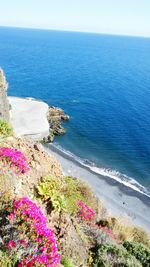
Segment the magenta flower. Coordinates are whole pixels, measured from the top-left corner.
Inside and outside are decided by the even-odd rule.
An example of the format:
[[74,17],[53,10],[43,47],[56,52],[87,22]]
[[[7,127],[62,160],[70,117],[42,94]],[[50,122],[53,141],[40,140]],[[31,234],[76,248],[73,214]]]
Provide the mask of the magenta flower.
[[[32,250],[29,249],[29,254],[25,253],[26,256],[22,258],[19,263],[18,267],[22,267],[27,266],[27,267],[34,266],[38,266],[53,267],[57,266],[60,262],[60,256],[58,252],[55,236],[52,229],[47,227],[47,220],[38,206],[26,197],[18,199],[13,200],[13,209],[11,213],[7,217],[11,224],[12,225],[19,225],[20,234],[24,233],[24,238],[18,240],[15,233],[16,241],[19,249],[23,250],[24,246],[28,251],[28,246],[30,249],[30,241]],[[15,243],[10,243],[8,247],[13,249]],[[27,229],[27,232],[24,230]],[[19,237],[19,232],[18,235]],[[16,249],[14,252],[15,253]]]
[[95,218],[96,214],[91,207],[87,206],[83,201],[79,200],[77,203],[79,207],[79,216],[84,220],[89,221],[93,221]]
[[[0,158],[1,162],[2,160],[6,163],[12,168],[16,174],[23,174],[28,172],[29,171],[29,167],[28,165],[26,156],[20,151],[13,148],[1,147],[0,150]],[[8,166],[6,164],[4,165]]]

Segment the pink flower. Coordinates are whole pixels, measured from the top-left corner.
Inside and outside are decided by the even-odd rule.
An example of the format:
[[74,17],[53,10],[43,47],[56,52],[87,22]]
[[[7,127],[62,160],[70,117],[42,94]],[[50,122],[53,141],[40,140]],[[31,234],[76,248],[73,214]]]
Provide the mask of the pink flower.
[[95,225],[97,226],[95,227],[97,227],[101,230],[108,235],[115,241],[119,244],[119,242],[117,238],[113,233],[111,229],[108,229],[104,227],[100,226]]
[[[46,267],[50,266],[53,267],[57,266],[60,262],[60,256],[58,252],[55,236],[52,229],[47,227],[47,220],[46,218],[38,206],[29,199],[25,197],[18,199],[14,199],[13,204],[13,210],[8,217],[11,220],[13,217],[13,224],[19,223],[19,228],[22,234],[21,227],[25,228],[30,229],[32,238],[31,240],[32,246],[34,249],[34,253],[27,254],[25,258],[22,258],[18,266],[18,267],[31,266],[41,266]],[[17,243],[23,246],[30,247],[30,231],[29,233],[29,237],[27,232],[25,238],[18,241],[18,239],[16,236]],[[14,244],[10,242],[9,247],[11,248]]]
[[24,246],[26,246],[28,243],[28,241],[23,239],[18,241],[20,242],[19,243]]
[[1,160],[5,161],[4,164],[5,166],[5,163],[9,164],[12,168],[16,174],[23,174],[28,172],[29,171],[29,167],[28,165],[26,156],[20,151],[13,148],[3,147],[1,147],[0,150],[0,160],[3,161]]
[[10,240],[7,245],[7,248],[10,249],[16,247],[16,245],[15,241],[11,240]]
[[93,221],[95,218],[96,214],[92,209],[92,208],[86,205],[83,201],[79,200],[77,203],[80,208],[79,212],[80,218],[81,216],[83,220]]

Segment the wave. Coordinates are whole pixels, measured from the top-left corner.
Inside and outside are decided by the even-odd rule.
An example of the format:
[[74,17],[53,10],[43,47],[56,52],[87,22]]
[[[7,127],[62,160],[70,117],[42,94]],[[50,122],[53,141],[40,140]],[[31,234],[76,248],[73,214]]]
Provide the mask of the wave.
[[75,99],[70,102],[74,103],[80,103],[80,101]]
[[88,169],[96,174],[97,174],[113,179],[122,184],[136,191],[149,197],[150,197],[150,193],[144,186],[137,182],[134,178],[130,177],[125,174],[118,172],[120,171],[109,169],[111,168],[106,168],[102,166],[99,166],[90,160],[81,158],[75,155],[71,152],[62,148],[59,144],[55,143],[51,144],[50,143],[50,148],[52,149],[59,154],[60,153],[62,154],[71,160],[76,162],[80,164],[84,167],[88,168]]

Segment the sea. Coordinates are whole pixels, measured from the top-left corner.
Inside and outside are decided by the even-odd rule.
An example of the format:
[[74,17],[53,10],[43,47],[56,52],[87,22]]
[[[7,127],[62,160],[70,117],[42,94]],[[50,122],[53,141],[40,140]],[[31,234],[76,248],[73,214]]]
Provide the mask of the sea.
[[67,134],[60,137],[56,137],[53,145],[60,151],[75,159],[96,173],[103,175],[115,180],[144,194],[150,195],[150,38],[134,37],[87,33],[61,31],[28,29],[0,27],[0,65],[5,71],[9,85],[9,95],[23,97],[31,97],[42,100],[51,105],[57,106],[65,110],[70,117],[70,121],[63,125],[67,130]]

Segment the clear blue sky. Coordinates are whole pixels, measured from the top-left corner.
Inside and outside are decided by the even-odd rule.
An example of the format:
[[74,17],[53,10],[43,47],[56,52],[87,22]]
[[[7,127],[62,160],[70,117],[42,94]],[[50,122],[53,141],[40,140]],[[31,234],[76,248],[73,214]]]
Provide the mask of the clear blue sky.
[[11,26],[24,27],[37,28],[54,29],[67,30],[80,31],[95,32],[117,34],[137,35],[150,36],[150,0],[0,0],[0,26]]

